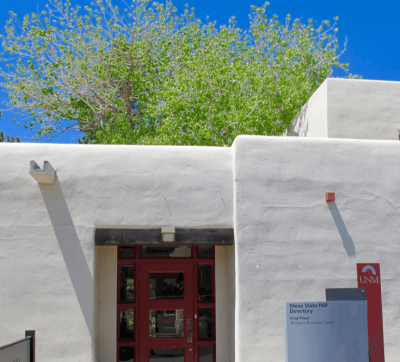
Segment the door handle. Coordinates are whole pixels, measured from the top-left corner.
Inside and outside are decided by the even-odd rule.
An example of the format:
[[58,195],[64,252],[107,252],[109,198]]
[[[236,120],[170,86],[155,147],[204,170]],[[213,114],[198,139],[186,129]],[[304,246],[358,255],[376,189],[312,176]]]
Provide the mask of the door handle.
[[187,319],[187,342],[192,342],[192,319]]

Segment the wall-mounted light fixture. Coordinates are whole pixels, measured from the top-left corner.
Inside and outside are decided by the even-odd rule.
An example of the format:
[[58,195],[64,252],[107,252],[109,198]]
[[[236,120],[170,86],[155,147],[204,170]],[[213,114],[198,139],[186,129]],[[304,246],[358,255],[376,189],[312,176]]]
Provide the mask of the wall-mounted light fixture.
[[174,242],[175,240],[175,227],[162,227],[161,230],[162,238],[162,242],[168,243],[169,242]]
[[335,201],[335,192],[326,192],[326,202],[331,202]]
[[56,172],[48,161],[44,161],[44,165],[42,170],[40,168],[35,161],[31,160],[30,163],[30,175],[40,184],[54,184]]

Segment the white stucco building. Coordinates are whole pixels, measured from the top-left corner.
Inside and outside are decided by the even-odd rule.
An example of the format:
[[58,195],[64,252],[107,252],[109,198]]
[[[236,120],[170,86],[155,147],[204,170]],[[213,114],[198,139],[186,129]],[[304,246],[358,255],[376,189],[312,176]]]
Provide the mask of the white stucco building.
[[[239,136],[231,147],[123,146],[0,143],[0,322],[0,345],[20,338],[21,332],[28,329],[36,331],[36,357],[39,362],[97,362],[134,361],[268,362],[285,361],[283,302],[325,300],[325,288],[357,287],[356,262],[381,263],[385,352],[386,362],[396,362],[400,352],[400,236],[400,141],[400,82],[328,79],[310,99],[283,137]],[[31,159],[41,166],[46,159],[56,171],[55,184],[39,184],[29,173]],[[162,243],[161,227],[175,227],[175,243]],[[336,201],[328,204],[324,198],[327,191],[335,191]]]

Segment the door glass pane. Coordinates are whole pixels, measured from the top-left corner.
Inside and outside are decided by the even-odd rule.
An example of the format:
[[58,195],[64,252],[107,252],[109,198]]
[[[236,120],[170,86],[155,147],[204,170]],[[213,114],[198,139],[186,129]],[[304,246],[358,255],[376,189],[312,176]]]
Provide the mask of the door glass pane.
[[199,362],[213,362],[213,346],[200,346],[199,349]]
[[199,246],[198,249],[198,257],[201,258],[212,258],[212,247],[210,246]]
[[212,295],[212,269],[211,265],[198,265],[199,284],[198,297],[200,301],[211,301],[213,300]]
[[119,352],[119,361],[117,362],[134,362],[134,348],[132,347],[120,347]]
[[149,279],[150,287],[150,299],[182,299],[184,295],[184,283],[183,285],[184,273],[150,273],[150,281]]
[[208,339],[213,338],[213,316],[212,309],[199,309],[199,338],[202,339]]
[[191,257],[191,246],[161,246],[163,247],[157,246],[142,246],[141,257],[146,258],[159,258],[157,257],[164,258],[186,258]]
[[120,257],[123,258],[134,258],[135,256],[135,248],[133,247],[126,247],[122,246],[120,250]]
[[121,310],[120,313],[120,339],[133,339],[134,329],[134,309],[128,309],[126,310]]
[[154,361],[163,362],[184,362],[184,350],[182,349],[150,349],[150,362]]
[[120,301],[126,301],[133,302],[134,300],[134,265],[121,265],[120,286]]
[[160,311],[150,310],[149,313],[149,333],[150,337],[184,337],[184,314],[183,310],[172,310]]

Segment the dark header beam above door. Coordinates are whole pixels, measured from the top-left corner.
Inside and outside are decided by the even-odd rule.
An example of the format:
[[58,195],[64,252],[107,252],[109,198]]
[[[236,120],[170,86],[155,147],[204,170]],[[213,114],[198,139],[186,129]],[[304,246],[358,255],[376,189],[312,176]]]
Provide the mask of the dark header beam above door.
[[123,245],[127,246],[132,245],[153,245],[157,244],[162,245],[232,245],[234,242],[234,231],[232,228],[226,229],[201,229],[179,228],[175,228],[175,242],[171,243],[163,243],[161,237],[161,228],[151,229],[122,229],[100,228],[95,230],[95,245]]

